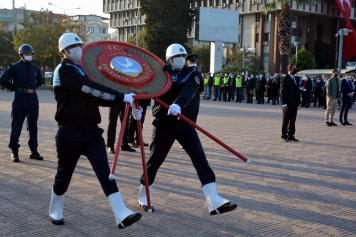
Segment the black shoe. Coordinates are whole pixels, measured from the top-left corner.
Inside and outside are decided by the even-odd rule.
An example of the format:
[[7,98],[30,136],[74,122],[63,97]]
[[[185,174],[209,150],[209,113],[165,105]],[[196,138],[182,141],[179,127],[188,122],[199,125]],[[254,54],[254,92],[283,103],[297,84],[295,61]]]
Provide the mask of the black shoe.
[[19,158],[18,153],[18,149],[12,149],[11,160],[13,162],[19,162],[20,161]]
[[266,103],[270,103],[268,100]]
[[323,107],[323,109],[326,109],[326,107]]
[[115,154],[115,149],[112,145],[112,147],[108,147],[108,153],[111,154]]
[[300,140],[296,139],[293,135],[292,137],[288,137],[289,142],[290,141],[294,141],[298,142]]
[[215,99],[211,100],[214,101],[218,101]]
[[64,219],[63,218],[59,220],[56,220],[51,217],[50,216],[50,220],[53,224],[58,225],[63,225],[64,223]]
[[125,144],[121,146],[121,151],[136,152],[136,150],[132,148],[127,144]]
[[325,121],[325,126],[331,126],[331,124],[327,121],[326,123]]
[[348,122],[345,122],[346,125],[354,125]]
[[[150,145],[147,143],[143,142],[144,147],[148,147]],[[140,145],[141,144],[137,141],[133,142],[139,147]]]
[[287,137],[283,137],[281,138],[283,142],[289,142]]
[[39,160],[43,160],[43,157],[38,153],[37,149],[30,149],[31,154],[30,152],[29,157],[31,159]]
[[216,210],[210,212],[210,215],[222,214],[223,213],[235,210],[237,207],[237,205],[235,204],[233,204],[229,202],[223,205],[216,209],[219,211],[217,213]]
[[339,126],[333,122],[330,122],[330,125],[333,126]]
[[344,126],[346,126],[346,123],[345,123],[341,121],[340,120],[340,124]]
[[135,213],[130,215],[122,221],[118,226],[119,229],[122,229],[132,225],[133,224],[141,219],[142,215],[143,214],[137,213]]

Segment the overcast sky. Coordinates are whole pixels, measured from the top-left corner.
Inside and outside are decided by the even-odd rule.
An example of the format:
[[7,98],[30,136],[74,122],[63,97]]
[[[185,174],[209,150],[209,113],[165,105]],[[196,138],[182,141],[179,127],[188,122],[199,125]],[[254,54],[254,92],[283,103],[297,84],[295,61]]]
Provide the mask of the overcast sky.
[[[29,10],[40,10],[41,8],[46,9],[55,13],[62,13],[64,12],[69,15],[79,15],[77,14],[86,15],[93,14],[110,18],[109,14],[104,14],[102,11],[102,0],[55,0],[15,0],[15,8],[19,8],[25,6]],[[12,0],[0,0],[0,8],[8,8],[8,9],[12,8]],[[48,3],[52,3],[54,5],[49,5]],[[79,7],[81,9],[72,9]]]

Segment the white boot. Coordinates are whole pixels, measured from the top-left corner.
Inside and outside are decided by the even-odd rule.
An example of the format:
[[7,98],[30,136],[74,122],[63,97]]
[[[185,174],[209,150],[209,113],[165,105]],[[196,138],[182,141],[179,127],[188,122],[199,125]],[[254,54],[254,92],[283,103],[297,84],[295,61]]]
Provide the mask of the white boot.
[[205,185],[202,187],[209,211],[211,215],[222,213],[236,209],[237,205],[235,204],[231,204],[230,201],[223,198],[218,195],[216,188],[216,184],[215,182],[213,183],[209,183]]
[[52,223],[58,225],[62,225],[64,224],[63,215],[64,197],[64,195],[56,195],[53,190],[53,187],[52,189],[51,200],[50,202],[49,215]]
[[120,229],[124,228],[131,225],[136,222],[140,219],[142,215],[139,213],[135,213],[131,210],[125,206],[124,202],[120,193],[119,191],[108,196],[108,199],[113,212],[115,217],[116,223]]
[[[146,192],[145,186],[141,184],[138,197],[138,202],[140,207],[146,212],[148,212],[148,206]],[[154,209],[152,203],[152,186],[153,185],[149,186],[150,199],[151,203],[151,210],[153,213]]]

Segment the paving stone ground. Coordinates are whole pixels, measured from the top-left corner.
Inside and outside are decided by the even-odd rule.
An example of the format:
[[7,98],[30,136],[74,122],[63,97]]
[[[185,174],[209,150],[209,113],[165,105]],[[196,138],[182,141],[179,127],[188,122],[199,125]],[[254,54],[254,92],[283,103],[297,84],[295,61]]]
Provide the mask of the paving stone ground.
[[[137,197],[139,189],[139,178],[142,172],[142,165],[139,151],[135,153],[122,152],[118,163],[116,179],[127,206],[143,215],[141,221],[126,229],[119,230],[116,226],[114,218],[106,198],[87,159],[83,157],[79,160],[69,189],[65,195],[65,206],[64,210],[65,226],[56,226],[51,224],[48,218],[49,201],[55,173],[57,160],[54,139],[57,127],[54,117],[56,105],[52,92],[48,90],[42,90],[37,92],[40,102],[40,114],[38,124],[39,151],[44,157],[44,161],[35,161],[28,158],[26,125],[24,125],[20,140],[20,163],[11,163],[8,145],[11,121],[11,107],[12,93],[0,90],[0,236],[162,236],[311,236],[356,236],[356,149],[355,145],[356,125],[356,105],[350,110],[349,120],[355,126],[324,127],[324,110],[320,108],[301,109],[298,113],[295,135],[301,142],[282,143],[280,139],[282,111],[280,106],[206,101],[202,101],[198,121],[199,125],[251,160],[252,164],[248,165],[202,134],[199,134],[209,162],[217,177],[217,188],[220,195],[238,204],[238,208],[232,212],[210,217],[196,173],[186,153],[175,143],[159,172],[153,187],[153,203],[155,207],[155,213],[144,213],[137,207]],[[150,142],[152,115],[149,107],[143,132],[145,142]],[[101,108],[102,122],[100,126],[106,130],[108,117],[108,108]],[[114,155],[109,155],[110,165]],[[147,158],[150,149],[145,148]]]

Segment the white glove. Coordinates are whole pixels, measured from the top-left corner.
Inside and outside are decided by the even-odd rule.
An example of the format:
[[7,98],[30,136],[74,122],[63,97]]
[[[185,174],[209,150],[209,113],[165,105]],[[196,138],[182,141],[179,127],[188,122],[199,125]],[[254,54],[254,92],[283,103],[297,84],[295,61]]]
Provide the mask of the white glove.
[[124,100],[123,101],[127,103],[131,103],[129,104],[132,105],[134,101],[133,95],[134,96],[136,95],[133,93],[129,93],[131,94],[125,94],[124,96]]
[[142,116],[142,114],[143,110],[141,106],[139,106],[139,109],[133,108],[132,111],[132,115],[135,120],[141,120]]
[[175,104],[171,104],[173,105],[170,105],[170,107],[168,111],[168,114],[166,115],[171,115],[169,114],[176,116],[177,116],[178,113],[181,113],[181,109],[179,105]]

